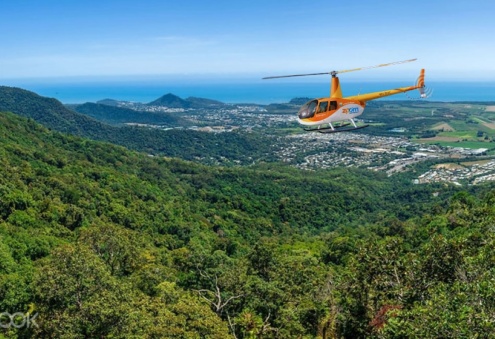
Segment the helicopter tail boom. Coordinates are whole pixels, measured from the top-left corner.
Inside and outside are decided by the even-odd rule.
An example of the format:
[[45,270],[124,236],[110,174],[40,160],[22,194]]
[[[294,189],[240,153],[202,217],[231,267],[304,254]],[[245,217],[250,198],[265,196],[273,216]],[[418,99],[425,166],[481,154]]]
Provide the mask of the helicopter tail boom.
[[381,98],[385,97],[418,89],[422,98],[426,97],[425,90],[424,92],[425,86],[424,78],[425,76],[425,71],[426,70],[422,69],[419,77],[417,82],[415,86],[402,87],[394,89],[363,94],[347,97],[345,99],[362,101],[364,102]]

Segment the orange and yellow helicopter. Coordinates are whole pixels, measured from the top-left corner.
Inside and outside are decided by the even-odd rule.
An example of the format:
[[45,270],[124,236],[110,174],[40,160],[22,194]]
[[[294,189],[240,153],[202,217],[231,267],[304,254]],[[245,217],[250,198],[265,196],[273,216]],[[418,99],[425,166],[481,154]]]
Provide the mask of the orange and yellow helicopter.
[[[316,73],[275,76],[266,77],[262,79],[270,79],[331,74],[331,80],[330,97],[324,98],[317,98],[309,101],[300,108],[298,114],[298,123],[309,127],[304,130],[311,131],[317,131],[323,133],[331,133],[354,130],[366,127],[369,125],[357,125],[354,119],[362,114],[368,101],[385,97],[418,89],[422,99],[428,97],[424,81],[425,70],[421,69],[420,75],[415,86],[404,87],[352,96],[343,97],[341,86],[337,74],[387,66],[400,64],[414,61],[418,59],[410,59],[396,62],[346,70]],[[338,126],[333,124],[339,122]]]

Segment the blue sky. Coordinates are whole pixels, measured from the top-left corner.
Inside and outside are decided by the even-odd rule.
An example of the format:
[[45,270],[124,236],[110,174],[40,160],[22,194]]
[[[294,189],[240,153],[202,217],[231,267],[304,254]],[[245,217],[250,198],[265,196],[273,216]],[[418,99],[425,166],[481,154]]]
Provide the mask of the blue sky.
[[414,75],[423,67],[427,69],[427,75],[436,79],[452,79],[495,80],[495,2],[490,0],[368,1],[233,0],[205,1],[186,0],[172,1],[87,0],[83,1],[21,0],[2,2],[0,16],[0,79],[60,77],[106,77],[148,75],[159,76],[163,75],[213,78],[232,77],[254,77],[305,72],[318,72],[372,65],[418,57],[415,63],[349,74],[349,78],[371,77],[398,78]]

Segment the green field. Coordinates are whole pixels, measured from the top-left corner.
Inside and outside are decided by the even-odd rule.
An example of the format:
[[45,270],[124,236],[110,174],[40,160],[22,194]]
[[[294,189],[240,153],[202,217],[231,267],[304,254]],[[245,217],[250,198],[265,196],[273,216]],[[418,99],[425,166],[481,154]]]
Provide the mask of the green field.
[[493,143],[484,142],[480,141],[462,141],[454,142],[444,141],[434,140],[434,138],[430,141],[427,139],[421,139],[417,140],[418,142],[430,144],[437,144],[443,146],[455,147],[459,147],[473,149],[486,148],[490,150],[494,149],[495,148],[495,144]]
[[469,148],[486,148],[490,149],[495,147],[490,141],[495,140],[495,113],[486,111],[487,106],[480,103],[467,104],[463,103],[455,103],[407,101],[394,102],[378,101],[370,104],[363,115],[363,119],[369,119],[372,123],[368,130],[369,134],[384,135],[390,135],[391,130],[399,128],[405,128],[406,132],[400,135],[411,137],[413,141],[445,146]]

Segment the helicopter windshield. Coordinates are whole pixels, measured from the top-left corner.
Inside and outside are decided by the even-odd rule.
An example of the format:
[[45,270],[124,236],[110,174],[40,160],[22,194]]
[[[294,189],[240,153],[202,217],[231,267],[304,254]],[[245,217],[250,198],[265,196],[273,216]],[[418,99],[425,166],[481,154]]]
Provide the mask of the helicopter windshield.
[[316,111],[316,109],[318,102],[317,100],[311,100],[301,107],[298,113],[298,117],[301,119],[305,119],[313,117]]

